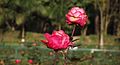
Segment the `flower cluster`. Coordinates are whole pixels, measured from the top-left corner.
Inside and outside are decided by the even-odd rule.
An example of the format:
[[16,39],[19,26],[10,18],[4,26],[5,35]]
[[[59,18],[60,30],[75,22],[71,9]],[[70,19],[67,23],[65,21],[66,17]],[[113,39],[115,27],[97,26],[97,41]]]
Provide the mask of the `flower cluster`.
[[[43,44],[44,42],[45,44],[48,48],[54,49],[55,51],[58,50],[56,51],[66,49],[71,45],[73,45],[72,40],[70,40],[70,37],[62,30],[58,30],[60,31],[54,31],[51,35],[48,33],[44,34],[44,35],[46,39],[47,40],[42,40]],[[73,24],[80,25],[82,27],[86,24],[87,18],[88,18],[83,8],[75,7],[73,7],[73,8],[69,10],[69,11],[66,15],[66,22],[69,24]]]

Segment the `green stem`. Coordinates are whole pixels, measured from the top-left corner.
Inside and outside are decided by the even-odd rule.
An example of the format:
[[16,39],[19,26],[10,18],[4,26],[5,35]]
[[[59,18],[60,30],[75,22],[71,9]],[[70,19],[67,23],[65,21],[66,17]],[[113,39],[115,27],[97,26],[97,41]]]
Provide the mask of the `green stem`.
[[58,51],[55,51],[55,57],[54,62],[55,60],[54,65],[57,65],[59,59],[58,56]]
[[64,61],[64,65],[67,65],[67,59],[65,51],[62,52],[62,53]]
[[72,38],[71,41],[73,38],[73,36],[75,32],[76,25],[74,25],[74,27],[72,31],[71,38]]

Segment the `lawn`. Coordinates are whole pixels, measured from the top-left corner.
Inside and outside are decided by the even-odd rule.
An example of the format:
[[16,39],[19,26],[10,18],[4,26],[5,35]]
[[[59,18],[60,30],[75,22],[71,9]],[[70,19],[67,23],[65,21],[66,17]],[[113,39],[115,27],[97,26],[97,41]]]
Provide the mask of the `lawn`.
[[[54,63],[55,56],[52,49],[47,48],[42,42],[41,44],[40,40],[44,39],[43,34],[37,33],[27,32],[26,35],[25,40],[26,38],[26,42],[21,44],[19,36],[19,31],[14,31],[16,32],[6,32],[4,35],[3,39],[0,43],[0,62],[3,61],[4,61],[5,65],[16,65],[15,60],[18,59],[23,60],[18,64],[21,65],[29,65],[31,64],[27,61],[30,59],[34,60],[33,61],[33,64],[44,65],[53,65]],[[97,49],[98,47],[98,37],[95,35],[90,35],[85,37],[81,36],[74,36],[74,39],[80,39],[76,41],[75,40],[75,45],[79,46],[78,50],[69,50],[68,54],[67,55],[67,64],[70,65],[119,65],[120,63],[120,51],[119,53],[120,47],[119,42],[115,41],[115,37],[111,36],[105,36],[105,42],[104,49],[110,50],[108,51],[103,50],[101,51],[94,51],[91,49]],[[59,61],[56,63],[59,65],[63,65],[64,61],[62,57],[62,54],[59,53]],[[23,44],[25,45],[22,45]],[[116,51],[117,50],[119,51]]]

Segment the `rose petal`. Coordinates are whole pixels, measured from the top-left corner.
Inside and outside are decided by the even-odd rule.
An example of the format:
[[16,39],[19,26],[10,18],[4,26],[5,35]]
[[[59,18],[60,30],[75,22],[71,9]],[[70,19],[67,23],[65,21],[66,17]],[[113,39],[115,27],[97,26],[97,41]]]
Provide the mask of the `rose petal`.
[[69,24],[72,24],[71,21],[67,20],[65,21]]
[[73,13],[72,12],[68,12],[68,14],[66,15],[73,16]]
[[46,40],[42,40],[40,41],[46,44],[49,42]]
[[78,9],[76,10],[82,14],[85,14],[85,12],[83,8]]
[[78,21],[79,19],[80,18],[72,17],[67,18],[72,22]]
[[49,42],[51,35],[49,33],[45,33],[44,36]]
[[76,11],[73,7],[70,11],[73,15]]
[[55,35],[61,36],[60,32],[59,34],[58,31],[53,31],[52,36]]
[[80,14],[81,13],[78,12],[74,13],[74,17],[76,17],[76,18],[80,16]]

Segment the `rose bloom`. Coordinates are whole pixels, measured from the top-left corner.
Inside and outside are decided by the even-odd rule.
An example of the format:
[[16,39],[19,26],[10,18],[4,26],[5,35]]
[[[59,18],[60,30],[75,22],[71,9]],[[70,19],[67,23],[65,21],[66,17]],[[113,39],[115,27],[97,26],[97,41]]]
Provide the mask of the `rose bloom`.
[[47,40],[41,40],[42,42],[46,44],[47,47],[55,50],[56,51],[68,48],[69,45],[72,45],[72,42],[70,41],[70,37],[66,34],[65,33],[63,30],[58,30],[60,31],[54,31],[51,36],[49,33],[44,34],[44,35],[46,39]]
[[88,18],[83,8],[75,7],[73,7],[73,8],[69,10],[69,11],[66,15],[66,22],[69,24],[78,24],[83,27],[85,25]]

